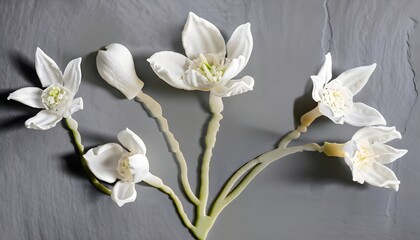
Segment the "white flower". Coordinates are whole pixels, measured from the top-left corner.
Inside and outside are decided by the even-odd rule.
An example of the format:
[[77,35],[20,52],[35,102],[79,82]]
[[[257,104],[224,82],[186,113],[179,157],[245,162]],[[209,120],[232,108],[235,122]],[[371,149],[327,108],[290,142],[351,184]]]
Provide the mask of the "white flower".
[[335,79],[331,80],[332,76],[332,66],[331,55],[329,52],[325,57],[325,62],[317,76],[311,76],[313,83],[312,97],[318,104],[319,111],[324,115],[331,119],[334,123],[339,124],[347,123],[356,126],[386,125],[386,122],[384,118],[376,109],[359,102],[353,102],[353,96],[357,94],[364,86],[367,82],[370,76],[376,67],[376,64],[354,68],[344,72]]
[[395,130],[395,127],[365,127],[356,132],[350,141],[345,144],[343,148],[345,161],[352,171],[353,180],[363,184],[365,181],[370,184],[379,187],[392,188],[398,191],[400,181],[398,180],[393,171],[384,165],[392,162],[406,154],[407,150],[393,148],[383,143],[385,143],[394,139],[401,139],[401,134]]
[[83,108],[83,101],[81,97],[73,99],[78,90],[81,80],[81,67],[80,69],[81,58],[75,59],[69,62],[63,74],[54,61],[49,57],[38,47],[36,51],[35,65],[36,71],[44,90],[36,87],[28,87],[17,90],[9,95],[7,99],[11,99],[22,103],[31,107],[43,109],[35,116],[29,119],[25,123],[25,127],[40,130],[46,130],[55,126],[63,117],[66,118]]
[[130,52],[126,47],[122,45],[117,43],[113,43],[105,47],[107,50],[100,50],[97,55],[96,62],[98,71],[102,78],[109,84],[116,88],[124,94],[130,100],[134,98],[143,88],[144,84],[138,77],[136,73],[134,65],[133,58]]
[[152,68],[159,77],[172,86],[179,89],[209,91],[213,94],[220,97],[227,97],[243,93],[252,90],[254,85],[254,80],[251,76],[246,76],[241,79],[233,80],[236,75],[241,72],[249,60],[253,46],[253,40],[250,28],[250,23],[240,25],[233,33],[227,44],[226,44],[220,32],[213,24],[191,12],[190,12],[182,34],[182,41],[187,57],[179,53],[168,51],[157,52],[148,59]]
[[154,176],[149,171],[149,163],[146,155],[146,148],[144,143],[140,137],[127,128],[119,133],[117,137],[122,146],[116,143],[109,143],[89,150],[84,156],[87,162],[89,168],[96,177],[101,180],[110,183],[112,183],[119,179],[116,183],[112,190],[111,197],[120,207],[126,203],[135,201],[137,194],[135,188],[135,184]]

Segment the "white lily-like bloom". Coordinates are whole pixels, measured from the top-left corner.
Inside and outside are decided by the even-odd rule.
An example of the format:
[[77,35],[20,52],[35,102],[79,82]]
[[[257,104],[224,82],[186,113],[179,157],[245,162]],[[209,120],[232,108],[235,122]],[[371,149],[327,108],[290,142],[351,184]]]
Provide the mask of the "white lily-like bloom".
[[112,190],[111,197],[120,207],[126,203],[135,201],[137,194],[135,187],[135,183],[138,183],[149,178],[153,178],[153,175],[149,171],[149,163],[146,155],[146,146],[140,137],[139,137],[128,128],[118,133],[118,140],[122,145],[115,143],[109,143],[89,150],[84,156],[87,162],[89,168],[96,177],[101,180],[110,183],[114,183],[118,178],[118,180]]
[[107,83],[116,88],[125,95],[128,99],[132,99],[139,93],[140,93],[144,85],[144,84],[138,77],[136,73],[133,59],[132,55],[128,49],[124,46],[118,43],[114,43],[105,47],[106,50],[100,50],[97,55],[96,62],[98,71],[101,76]]
[[243,24],[236,28],[227,44],[216,26],[204,19],[199,17],[195,13],[190,12],[182,33],[182,41],[185,51],[187,57],[179,53],[168,51],[157,52],[148,59],[152,68],[158,76],[173,87],[186,90],[194,90],[209,91],[213,94],[220,97],[227,97],[243,93],[252,90],[254,85],[254,79],[249,75],[237,80],[232,79],[243,70],[249,59],[253,48],[253,40],[250,28],[250,23]]
[[357,131],[349,142],[345,143],[343,148],[345,161],[352,171],[353,179],[361,184],[365,182],[378,187],[391,188],[398,191],[400,181],[397,178],[393,171],[384,165],[393,162],[407,153],[407,150],[401,149],[396,149],[385,144],[383,144],[394,139],[401,139],[401,134],[393,127],[366,127]]
[[81,67],[80,69],[81,58],[77,58],[69,62],[63,74],[54,61],[39,48],[36,51],[35,66],[37,74],[41,82],[43,89],[35,87],[28,87],[17,90],[9,95],[7,99],[11,99],[22,103],[31,107],[43,109],[36,115],[25,122],[25,127],[40,130],[46,130],[55,126],[63,117],[66,118],[83,108],[83,101],[81,97],[73,99],[78,90],[81,80]]
[[376,67],[376,64],[354,68],[346,71],[341,74],[335,79],[331,80],[332,76],[332,64],[331,55],[329,52],[325,57],[325,61],[317,76],[311,76],[313,86],[312,97],[318,104],[319,111],[325,116],[329,118],[336,124],[342,124],[345,122],[351,125],[357,126],[386,125],[386,122],[384,118],[376,109],[359,102],[353,102],[353,96],[357,94],[364,86],[367,82],[370,76]]

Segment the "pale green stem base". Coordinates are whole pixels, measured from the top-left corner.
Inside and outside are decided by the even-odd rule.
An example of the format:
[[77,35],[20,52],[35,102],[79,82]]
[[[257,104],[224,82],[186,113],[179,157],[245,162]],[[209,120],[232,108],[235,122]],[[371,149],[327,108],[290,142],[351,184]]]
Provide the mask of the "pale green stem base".
[[146,108],[148,109],[151,114],[157,121],[160,126],[162,131],[166,138],[170,149],[170,151],[174,153],[179,165],[180,169],[181,182],[184,190],[189,200],[197,206],[200,202],[193,192],[190,185],[188,178],[188,169],[186,161],[184,155],[180,149],[179,144],[172,133],[169,129],[168,121],[162,114],[162,109],[159,103],[147,94],[140,92],[136,97],[139,101],[143,103]]
[[196,227],[192,224],[184,210],[182,203],[178,197],[170,187],[164,184],[162,180],[159,177],[152,175],[143,180],[151,186],[156,188],[167,194],[173,201],[180,217],[185,226],[189,229],[194,233],[196,231]]
[[79,134],[78,129],[78,124],[76,120],[74,120],[71,116],[65,119],[68,127],[72,133],[81,161],[81,164],[85,172],[91,180],[92,184],[102,192],[108,195],[111,195],[111,190],[99,182],[98,180],[93,174],[90,170],[87,164],[86,160],[83,155],[84,153],[84,146],[82,145],[80,132]]
[[209,177],[210,165],[212,154],[213,149],[215,145],[216,141],[217,132],[219,132],[220,122],[223,117],[221,113],[223,110],[223,103],[222,98],[214,95],[210,94],[209,98],[209,102],[210,110],[213,115],[209,123],[205,140],[206,146],[203,156],[202,164],[201,169],[201,179],[199,200],[199,204],[197,208],[197,217],[196,224],[198,225],[206,218],[207,214],[206,212],[209,193]]
[[[264,154],[255,159],[250,161],[238,170],[229,180],[213,205],[210,215],[196,224],[196,233],[198,233],[198,239],[206,239],[208,233],[214,224],[217,218],[224,208],[239,196],[242,192],[257,175],[272,163],[288,155],[305,151],[310,151],[323,152],[323,147],[313,143],[304,145],[282,149],[278,148]],[[232,191],[228,193],[238,179],[251,168],[253,168]]]

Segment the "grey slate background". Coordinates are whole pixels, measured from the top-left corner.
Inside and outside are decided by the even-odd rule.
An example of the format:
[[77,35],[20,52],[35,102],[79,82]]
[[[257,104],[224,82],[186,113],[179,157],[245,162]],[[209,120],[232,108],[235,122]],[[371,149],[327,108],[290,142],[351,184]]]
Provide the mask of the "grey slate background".
[[[73,115],[79,121],[84,143],[88,147],[116,141],[116,134],[126,126],[139,134],[146,143],[152,172],[160,176],[182,196],[178,187],[176,165],[156,124],[137,102],[125,100],[120,93],[108,86],[100,78],[95,67],[96,50],[112,42],[122,43],[132,51],[139,76],[145,83],[145,91],[158,100],[188,160],[192,185],[196,185],[197,163],[202,150],[203,130],[208,117],[207,94],[174,89],[156,77],[145,60],[156,51],[169,50],[182,52],[181,31],[190,10],[215,24],[227,39],[236,27],[245,22],[251,22],[254,39],[254,50],[248,65],[240,75],[252,75],[257,83],[253,92],[225,99],[225,111],[211,167],[211,196],[215,195],[228,177],[242,164],[262,153],[271,150],[280,138],[294,127],[295,120],[314,105],[309,94],[311,89],[309,76],[317,73],[326,52],[332,51],[333,71],[337,74],[350,68],[375,62],[378,66],[364,89],[354,98],[376,108],[384,115],[390,126],[395,125],[403,134],[403,140],[391,142],[394,147],[409,149],[408,155],[391,165],[402,183],[398,193],[352,182],[350,171],[341,159],[327,158],[319,154],[297,154],[275,163],[258,176],[242,195],[221,214],[207,239],[318,239],[322,240],[393,239],[415,240],[420,238],[420,142],[418,89],[420,65],[420,1],[315,1],[245,0],[223,1],[145,1],[115,1],[95,0],[56,1],[38,0],[20,1],[2,0],[0,4],[0,77],[0,239],[194,239],[181,223],[169,198],[155,189],[141,185],[137,185],[138,197],[136,202],[120,208],[91,185],[82,171],[67,131],[62,124],[48,131],[37,131],[24,128],[23,122],[38,111],[18,103],[5,101],[8,94],[18,88],[40,85],[34,70],[34,51],[38,45],[63,68],[72,59],[82,56],[83,79],[78,95],[84,98],[85,109]],[[321,118],[299,142],[347,141],[357,129],[348,125],[338,126]],[[185,204],[188,214],[192,213],[191,205]]]

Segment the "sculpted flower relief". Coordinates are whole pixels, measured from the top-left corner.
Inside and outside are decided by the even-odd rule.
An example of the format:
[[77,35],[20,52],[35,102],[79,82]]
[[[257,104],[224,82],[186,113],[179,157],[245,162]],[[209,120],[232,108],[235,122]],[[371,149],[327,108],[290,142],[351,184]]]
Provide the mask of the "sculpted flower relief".
[[168,51],[164,51],[153,54],[148,60],[152,68],[158,76],[173,87],[186,90],[192,90],[209,91],[213,94],[220,97],[227,97],[243,93],[252,90],[254,85],[254,80],[251,76],[246,76],[240,79],[232,79],[241,72],[248,62],[253,48],[253,40],[250,28],[250,23],[240,25],[233,33],[227,44],[220,32],[213,24],[191,12],[190,12],[182,33],[182,42],[185,50],[186,56],[175,52]]
[[45,89],[43,90],[36,87],[28,87],[20,89],[10,94],[8,98],[32,107],[42,109],[37,115],[29,119],[25,123],[25,127],[40,130],[46,130],[55,126],[63,117],[67,118],[79,110],[83,109],[83,101],[81,97],[73,99],[78,90],[81,80],[81,70],[80,68],[81,58],[75,59],[69,62],[63,74],[54,61],[39,48],[36,49],[35,68],[42,85]]

